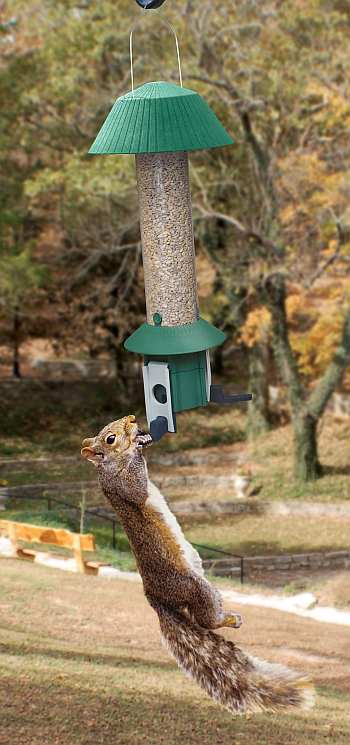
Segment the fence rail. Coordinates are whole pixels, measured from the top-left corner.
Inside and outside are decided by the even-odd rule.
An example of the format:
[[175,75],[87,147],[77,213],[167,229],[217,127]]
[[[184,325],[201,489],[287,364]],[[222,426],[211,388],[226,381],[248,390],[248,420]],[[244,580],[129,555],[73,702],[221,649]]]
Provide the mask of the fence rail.
[[242,585],[244,582],[244,557],[241,555],[231,553],[226,551],[222,549],[219,549],[212,547],[206,545],[193,543],[192,545],[196,548],[208,550],[223,555],[236,559],[239,559],[240,565],[240,581]]

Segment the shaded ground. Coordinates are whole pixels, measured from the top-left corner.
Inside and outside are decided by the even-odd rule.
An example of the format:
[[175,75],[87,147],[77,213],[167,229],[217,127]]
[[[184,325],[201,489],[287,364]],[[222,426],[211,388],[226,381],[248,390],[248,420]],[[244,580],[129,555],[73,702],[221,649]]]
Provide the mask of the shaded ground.
[[312,712],[235,718],[214,704],[191,682],[180,673],[160,645],[157,619],[145,602],[140,587],[129,583],[72,575],[14,560],[1,559],[1,612],[0,641],[3,652],[0,659],[1,697],[0,745],[101,745],[109,742],[121,745],[160,744],[177,745],[259,745],[318,745],[328,740],[336,745],[346,745],[350,740],[350,633],[348,629],[314,622],[263,609],[243,608],[244,625],[238,633],[227,633],[253,654],[292,665],[311,674],[318,685],[317,706]]
[[[114,380],[96,381],[43,381],[24,379],[17,381],[0,381],[0,418],[3,441],[0,445],[0,457],[30,456],[35,457],[47,454],[71,455],[80,452],[81,439],[95,434],[109,422],[132,412],[138,417],[141,425],[146,426],[144,408],[142,378],[138,377],[132,393],[124,397],[124,404],[121,400],[121,390]],[[203,408],[181,414],[179,418],[179,435],[165,437],[158,446],[160,450],[172,451],[240,442],[244,440],[245,416],[239,412],[217,407]]]

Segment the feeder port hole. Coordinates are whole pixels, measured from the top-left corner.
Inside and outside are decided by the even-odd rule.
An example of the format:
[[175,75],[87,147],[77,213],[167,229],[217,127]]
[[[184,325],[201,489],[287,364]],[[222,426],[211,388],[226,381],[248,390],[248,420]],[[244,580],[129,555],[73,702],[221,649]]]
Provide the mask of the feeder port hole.
[[162,404],[166,404],[167,402],[167,392],[165,386],[160,384],[156,384],[153,388],[152,392],[154,397],[158,403]]

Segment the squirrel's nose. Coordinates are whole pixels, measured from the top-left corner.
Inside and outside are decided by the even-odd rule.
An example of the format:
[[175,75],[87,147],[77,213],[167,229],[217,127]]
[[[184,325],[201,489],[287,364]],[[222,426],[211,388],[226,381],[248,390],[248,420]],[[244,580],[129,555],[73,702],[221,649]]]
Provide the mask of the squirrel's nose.
[[136,418],[134,415],[130,415],[126,417],[125,418],[125,422],[124,426],[126,434],[130,435],[133,431],[135,428]]
[[93,441],[94,438],[85,438],[82,443],[82,448],[89,447],[92,445]]

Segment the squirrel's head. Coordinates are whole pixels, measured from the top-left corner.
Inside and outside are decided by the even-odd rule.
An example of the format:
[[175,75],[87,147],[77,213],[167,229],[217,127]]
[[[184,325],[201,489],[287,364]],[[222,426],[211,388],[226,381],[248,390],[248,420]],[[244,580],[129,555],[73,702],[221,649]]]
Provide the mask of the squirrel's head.
[[130,415],[111,423],[105,427],[94,437],[84,439],[82,443],[81,455],[96,466],[103,466],[113,463],[120,462],[121,468],[126,461],[135,457],[139,457],[142,449],[152,443],[151,435],[145,433],[139,429],[134,415]]

